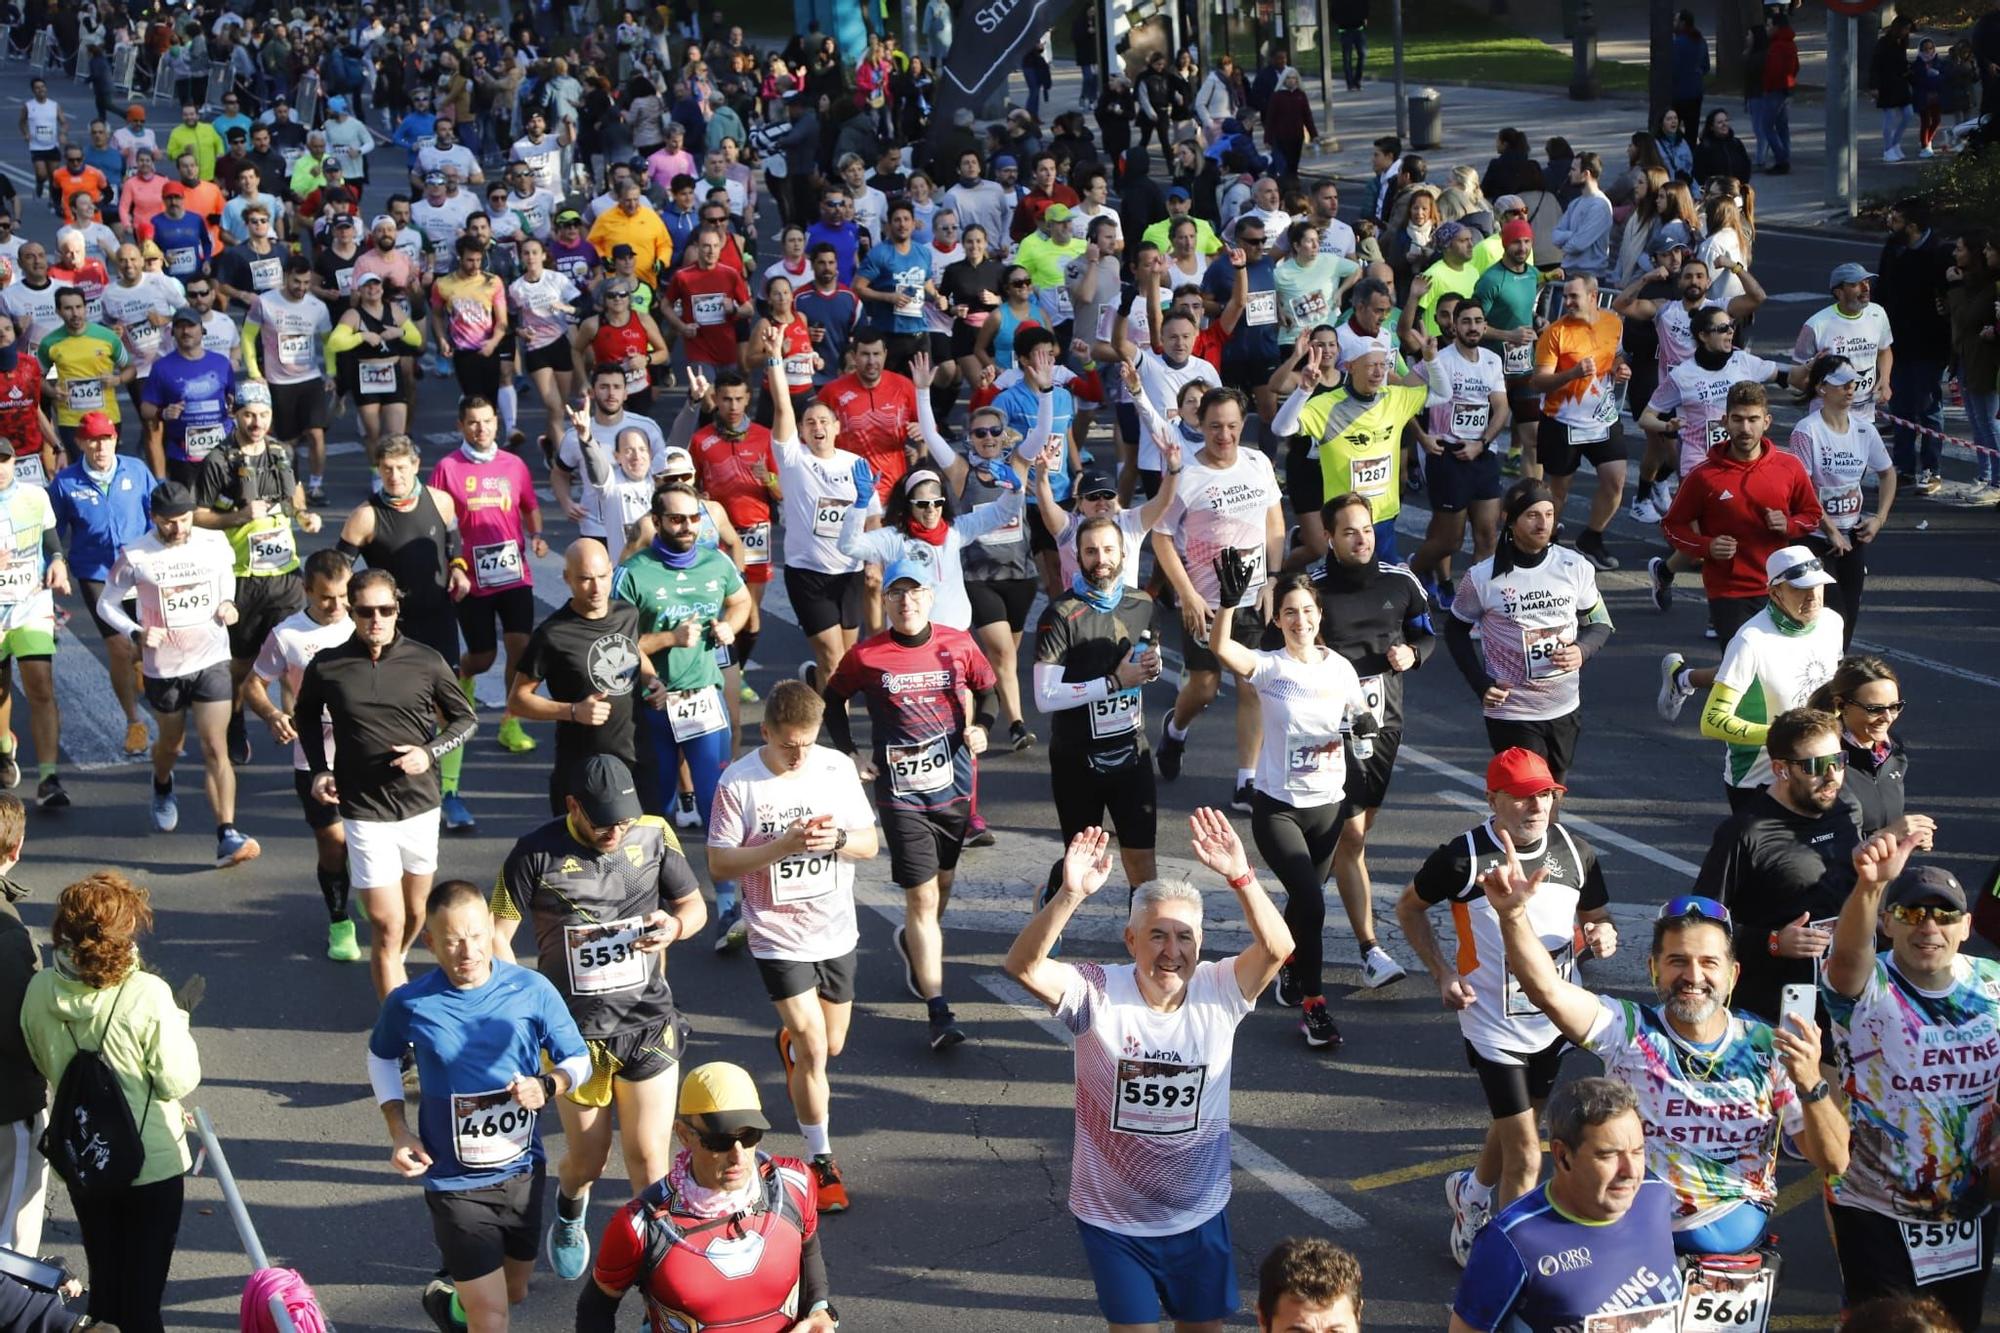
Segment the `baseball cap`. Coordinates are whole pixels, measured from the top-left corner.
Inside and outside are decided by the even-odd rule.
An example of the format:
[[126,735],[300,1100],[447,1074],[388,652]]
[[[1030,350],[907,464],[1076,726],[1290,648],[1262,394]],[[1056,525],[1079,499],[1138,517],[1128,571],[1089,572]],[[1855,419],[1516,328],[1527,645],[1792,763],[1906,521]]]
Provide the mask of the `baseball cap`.
[[170,182],[162,187],[162,198],[181,198],[185,196],[186,191],[184,186],[178,182]]
[[1519,239],[1534,240],[1534,231],[1532,225],[1524,219],[1514,219],[1505,223],[1499,232],[1503,241],[1509,242]]
[[16,456],[16,448],[12,439],[0,434],[0,458],[11,459]]
[[335,215],[331,221],[331,226],[335,228],[355,228],[358,224],[358,219],[351,214],[345,213],[340,213]]
[[272,402],[268,386],[265,382],[257,380],[240,381],[235,387],[235,399],[237,408],[252,405],[259,405],[269,408]]
[[152,492],[150,503],[151,512],[155,518],[166,517],[175,517],[191,513],[196,506],[193,492],[185,485],[173,479],[159,484]]
[[1648,247],[1648,254],[1653,255],[1660,255],[1677,248],[1692,250],[1693,244],[1691,234],[1685,223],[1674,221],[1661,228]]
[[660,475],[684,473],[692,474],[696,470],[691,454],[686,448],[672,446],[662,451]]
[[1185,186],[1175,185],[1167,188],[1166,197],[1170,200],[1191,200],[1191,194]]
[[1835,267],[1829,277],[1829,285],[1830,289],[1838,286],[1866,281],[1879,276],[1858,262],[1846,262]]
[[565,208],[558,211],[554,217],[554,222],[558,224],[569,223],[582,223],[582,216],[579,211],[573,208]]
[[584,816],[595,826],[601,827],[638,819],[644,814],[629,768],[613,755],[597,754],[585,760],[571,790]]
[[354,286],[358,287],[369,283],[384,284],[384,277],[379,271],[368,271],[357,275],[354,279]]
[[1071,210],[1065,205],[1057,203],[1049,206],[1043,213],[1043,221],[1066,222],[1071,218]]
[[386,226],[398,230],[398,225],[392,215],[386,213],[377,216],[372,219],[369,225],[370,231]]
[[628,244],[621,243],[613,247],[611,257],[615,260],[621,258],[636,257],[636,251],[634,247]]
[[1006,167],[1018,167],[1018,163],[1015,157],[1010,154],[1001,154],[994,157],[992,165],[995,172]]
[[725,1062],[711,1062],[691,1070],[684,1079],[679,1095],[678,1116],[708,1133],[724,1134],[743,1129],[769,1130],[770,1125],[762,1111],[759,1093],[752,1077],[740,1066]]
[[1520,747],[1511,747],[1495,755],[1487,767],[1486,786],[1489,792],[1497,791],[1519,798],[1528,798],[1552,791],[1560,793],[1566,791],[1566,787],[1555,780],[1544,756]]
[[1110,475],[1102,471],[1094,470],[1082,473],[1074,490],[1079,498],[1087,498],[1093,495],[1108,493],[1116,494],[1116,482]]
[[1767,584],[1783,583],[1797,589],[1831,585],[1836,581],[1825,569],[1817,554],[1804,545],[1791,545],[1773,552],[1766,560]]
[[117,436],[118,426],[103,411],[92,411],[83,414],[78,423],[77,432],[79,437],[97,438],[107,436]]
[[425,184],[445,184],[447,179],[443,171],[434,169],[425,173],[423,179]]
[[202,327],[204,321],[200,314],[191,308],[183,306],[173,312],[171,319],[172,324],[187,323]]
[[1927,902],[1939,902],[1962,911],[1969,906],[1962,885],[1950,871],[1938,865],[1911,865],[1891,884],[1885,896],[1884,905],[1889,907]]
[[1526,202],[1518,195],[1512,194],[1506,194],[1493,201],[1492,208],[1496,216],[1504,216],[1507,212],[1515,211],[1528,212]]
[[1844,361],[1827,373],[1821,381],[1822,384],[1841,386],[1853,383],[1861,377],[1850,363]]
[[935,587],[935,579],[930,566],[927,562],[901,558],[889,566],[885,572],[882,587],[886,590],[901,581],[911,581],[924,588]]
[[344,175],[344,168],[339,159],[333,155],[329,154],[322,159],[321,166],[322,175],[332,174],[337,175]]
[[230,127],[225,136],[226,141],[232,143],[240,143],[247,142],[247,133],[240,127]]
[[348,100],[343,96],[332,96],[327,103],[327,109],[330,114],[347,114],[349,110]]

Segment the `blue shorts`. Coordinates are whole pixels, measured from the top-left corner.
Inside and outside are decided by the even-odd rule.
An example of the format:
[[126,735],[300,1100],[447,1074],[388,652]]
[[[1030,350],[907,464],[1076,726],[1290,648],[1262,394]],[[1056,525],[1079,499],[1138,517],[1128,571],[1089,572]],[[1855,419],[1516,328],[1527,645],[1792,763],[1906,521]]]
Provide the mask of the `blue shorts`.
[[1740,1254],[1754,1249],[1763,1243],[1769,1229],[1769,1214],[1765,1209],[1747,1201],[1740,1201],[1719,1217],[1699,1227],[1674,1232],[1675,1250],[1684,1254]]
[[1500,453],[1490,448],[1469,463],[1448,454],[1424,458],[1424,469],[1427,492],[1434,510],[1442,512],[1463,512],[1475,501],[1498,501],[1503,491]]
[[1379,561],[1391,563],[1402,563],[1397,543],[1396,520],[1392,518],[1379,521],[1375,524],[1376,542],[1375,558]]
[[1164,1317],[1187,1322],[1221,1321],[1236,1313],[1240,1300],[1225,1208],[1193,1229],[1178,1234],[1147,1237],[1126,1236],[1077,1219],[1101,1312],[1108,1323],[1154,1326]]

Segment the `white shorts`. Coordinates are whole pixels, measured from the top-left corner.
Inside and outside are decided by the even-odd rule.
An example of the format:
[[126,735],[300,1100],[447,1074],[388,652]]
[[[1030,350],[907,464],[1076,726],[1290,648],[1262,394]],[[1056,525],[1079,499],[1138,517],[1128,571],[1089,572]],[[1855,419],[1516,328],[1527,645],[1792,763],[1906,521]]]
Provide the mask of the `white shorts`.
[[435,809],[398,821],[374,821],[355,819],[345,821],[350,883],[355,890],[400,888],[404,874],[428,875],[436,871],[441,810]]

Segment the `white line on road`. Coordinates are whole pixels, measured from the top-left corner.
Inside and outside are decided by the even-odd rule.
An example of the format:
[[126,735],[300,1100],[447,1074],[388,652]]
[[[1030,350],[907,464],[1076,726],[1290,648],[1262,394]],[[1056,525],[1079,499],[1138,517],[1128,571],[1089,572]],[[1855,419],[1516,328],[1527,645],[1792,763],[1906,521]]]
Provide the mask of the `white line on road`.
[[[1616,848],[1666,869],[1693,878],[1700,869],[1695,864],[1631,838],[1593,820],[1565,813],[1560,821],[1567,827],[1584,834],[1597,846]],[[1465,770],[1406,745],[1399,752],[1420,765],[1481,792],[1485,789],[1484,780]],[[1466,809],[1484,813],[1489,809],[1483,800],[1456,792],[1446,791],[1439,794],[1443,800]]]
[[[1334,1230],[1359,1230],[1369,1225],[1363,1217],[1248,1138],[1239,1130],[1231,1129],[1232,1156],[1235,1165],[1324,1226]],[[981,974],[976,978],[982,988],[1066,1046],[1073,1044],[1071,1034],[1014,981],[998,974]]]
[[2000,689],[2000,679],[1891,646],[1857,639],[1851,644],[1854,649],[1887,657],[1917,665],[1970,682]]

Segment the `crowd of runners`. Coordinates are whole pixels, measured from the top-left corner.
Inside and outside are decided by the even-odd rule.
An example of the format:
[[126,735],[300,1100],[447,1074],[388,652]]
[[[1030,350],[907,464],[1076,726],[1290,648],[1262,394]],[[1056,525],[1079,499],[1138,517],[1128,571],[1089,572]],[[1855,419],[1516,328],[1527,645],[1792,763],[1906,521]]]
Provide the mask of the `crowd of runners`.
[[[892,948],[939,1056],[982,1035],[954,1012],[948,911],[962,850],[1005,840],[979,817],[981,758],[1043,748],[1063,856],[1023,879],[1030,916],[1005,967],[1076,1038],[1075,1145],[1068,1196],[1102,1317],[1112,1327],[1217,1328],[1240,1307],[1229,1221],[1233,1034],[1266,993],[1313,1052],[1340,1049],[1325,948],[1330,887],[1366,987],[1435,985],[1492,1117],[1475,1165],[1449,1175],[1436,1240],[1462,1266],[1452,1330],[1761,1330],[1780,1280],[1837,1288],[1843,1308],[1919,1299],[1928,1327],[1977,1328],[1996,1238],[1982,1216],[2000,1139],[2000,969],[1965,952],[1973,903],[1929,851],[1937,824],[1905,803],[1897,672],[1853,647],[1870,553],[1900,494],[1938,491],[1939,320],[1991,342],[2000,240],[1934,235],[1924,199],[1898,202],[1884,247],[1826,273],[1826,305],[1793,330],[1762,316],[1750,178],[1573,155],[1563,180],[1495,193],[1384,138],[1363,183],[1298,178],[1296,150],[1261,156],[1237,119],[1141,111],[1171,161],[1165,186],[1114,120],[954,124],[910,150],[825,93],[820,50],[760,55],[734,29],[674,45],[631,15],[586,88],[526,17],[516,28],[356,15],[192,16],[163,49],[283,41],[321,63],[197,88],[162,146],[136,102],[116,127],[78,124],[37,78],[21,113],[35,195],[0,199],[0,659],[21,688],[0,719],[0,788],[17,786],[30,749],[39,811],[70,807],[54,678],[59,624],[93,625],[159,833],[179,826],[182,759],[198,759],[219,869],[261,855],[237,823],[237,771],[265,744],[289,751],[333,961],[367,961],[380,1010],[365,1056],[396,1172],[423,1187],[438,1274],[413,1300],[444,1331],[505,1329],[539,1261],[577,1289],[575,1327],[608,1330],[634,1287],[655,1327],[837,1328],[821,1220],[878,1200],[838,1162],[830,1085],[852,1031],[861,872],[902,891]],[[1591,709],[1699,710],[1725,765],[1709,853],[1640,939],[1619,940],[1609,905],[1659,892],[1613,879],[1561,812],[1568,779],[1592,768],[1584,688],[1615,629],[1597,575],[1641,561],[1659,614],[1698,576],[1704,604],[1648,701],[1591,692]],[[1417,710],[1465,710],[1469,692],[1490,743],[1486,813],[1391,890],[1401,961],[1379,940],[1368,846]],[[75,1053],[35,1024],[115,1019],[144,893],[91,878],[57,904],[57,964],[16,989],[28,1048],[0,1065],[66,1092]],[[173,1211],[79,1207],[99,1325],[158,1330],[187,1154],[178,1104],[139,1064],[117,1071],[136,1115],[167,1122],[166,1160]],[[762,986],[793,1125],[769,1112],[742,1064],[682,1062],[690,1037],[664,959],[690,947],[748,956]],[[1264,1262],[1255,1312],[1267,1330],[1357,1330],[1361,1270],[1344,1250],[1299,1238]],[[481,767],[545,762],[548,806],[488,879],[442,878],[441,833],[474,830]],[[1838,1273],[1786,1272],[1769,1232],[1781,1152],[1822,1171]],[[40,1099],[13,1116],[0,1243],[33,1254],[43,1211]],[[1159,874],[1162,837],[1226,883],[1249,946],[1205,961],[1203,889]],[[1578,961],[1642,948],[1655,994],[1644,1003],[1591,993]],[[1062,937],[1080,910],[1123,912],[1124,961],[1082,962]],[[330,91],[347,51],[422,77]],[[778,597],[806,643],[797,660],[773,661],[764,625]],[[1214,791],[1182,773],[1194,737],[1235,761]],[[1507,128],[1485,181],[1520,179],[1525,136]],[[1996,360],[1964,397],[1992,442]],[[19,858],[22,813],[0,798],[0,857]],[[1604,1076],[1557,1080],[1571,1046],[1602,1057]],[[1661,530],[1652,548],[1607,533],[1620,513]],[[423,410],[453,418],[449,445],[420,444]],[[1422,540],[1398,539],[1403,504],[1429,503]],[[540,1111],[554,1105],[563,1153],[544,1156]],[[1265,117],[1298,88],[1279,62]],[[1117,873],[1125,906],[1086,908]],[[1921,405],[1880,430],[1891,392]],[[500,710],[474,686],[500,664]],[[79,939],[120,947],[79,968]]]

